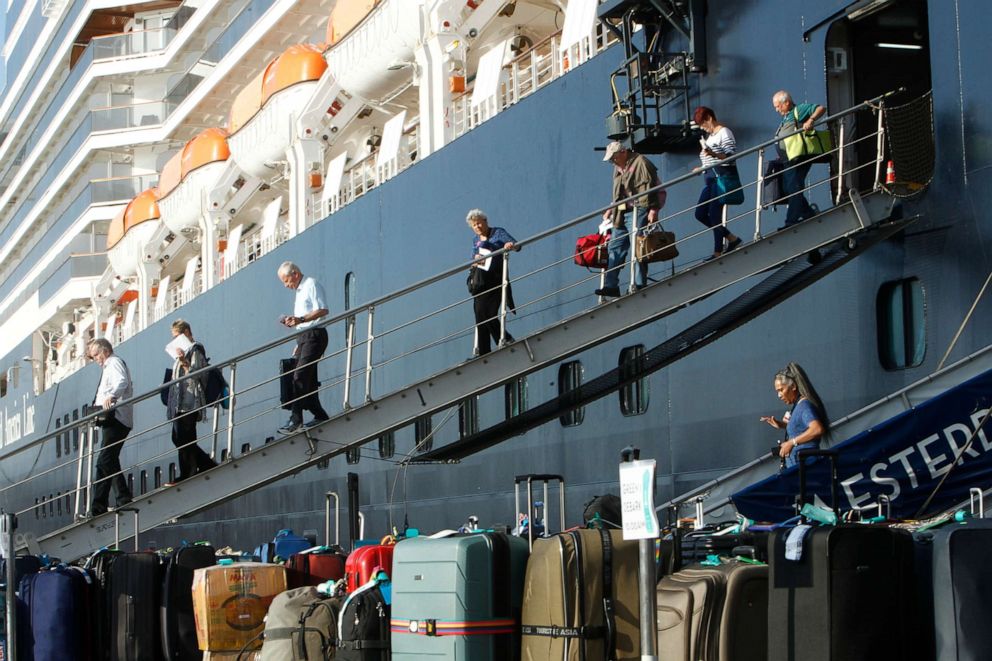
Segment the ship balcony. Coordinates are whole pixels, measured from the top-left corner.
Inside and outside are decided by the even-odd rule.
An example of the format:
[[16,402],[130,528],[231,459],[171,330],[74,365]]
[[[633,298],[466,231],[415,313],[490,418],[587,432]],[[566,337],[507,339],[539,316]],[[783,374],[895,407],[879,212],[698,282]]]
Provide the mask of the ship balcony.
[[[102,275],[107,265],[107,257],[105,252],[85,254],[69,254],[64,260],[42,284],[38,291],[40,303],[44,305],[54,301],[62,303],[64,299],[68,301],[81,299],[90,300],[90,285]],[[59,308],[65,306],[60,304]]]
[[[56,90],[48,99],[38,99],[35,103],[45,103],[46,110],[19,147],[15,144],[19,132],[16,123],[22,116],[29,122],[25,96],[19,100],[15,109],[4,123],[8,136],[0,146],[0,160],[13,149],[17,149],[17,157],[8,161],[4,169],[0,171],[0,197],[7,191],[25,159],[38,145],[51,141],[53,133],[60,125],[72,121],[71,108],[75,107],[95,81],[110,76],[132,75],[148,67],[163,69],[171,61],[177,61],[192,48],[203,47],[208,32],[229,19],[230,15],[225,11],[214,12],[220,0],[213,0],[195,8],[181,7],[166,26],[158,29],[94,37],[79,56],[73,60],[61,82],[51,84]],[[70,20],[79,12],[84,3],[72,3]],[[33,163],[43,156],[41,152],[31,158]],[[196,34],[201,34],[203,39],[195,40]],[[55,58],[54,51],[45,54]],[[191,26],[190,30],[184,31],[187,25]]]
[[[79,234],[92,224],[108,221],[118,209],[117,205],[126,203],[143,190],[155,184],[158,176],[154,174],[125,177],[118,177],[92,180],[72,197],[72,202],[50,223],[46,223],[48,235],[61,237],[69,241],[76,240],[67,236],[76,227]],[[38,238],[33,246],[27,248],[21,259],[10,261],[9,269],[0,274],[0,301],[16,289],[22,292],[19,297],[7,305],[6,310],[15,310],[24,303],[39,283],[44,283],[63,263],[66,253],[52,253],[52,247]]]

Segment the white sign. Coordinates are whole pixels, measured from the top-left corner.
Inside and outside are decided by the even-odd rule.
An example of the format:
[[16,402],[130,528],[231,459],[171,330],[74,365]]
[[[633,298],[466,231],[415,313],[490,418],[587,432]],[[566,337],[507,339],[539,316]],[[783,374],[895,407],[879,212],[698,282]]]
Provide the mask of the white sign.
[[622,504],[622,520],[623,536],[625,540],[658,538],[660,534],[658,521],[654,508],[654,489],[656,465],[655,459],[620,463],[620,493]]

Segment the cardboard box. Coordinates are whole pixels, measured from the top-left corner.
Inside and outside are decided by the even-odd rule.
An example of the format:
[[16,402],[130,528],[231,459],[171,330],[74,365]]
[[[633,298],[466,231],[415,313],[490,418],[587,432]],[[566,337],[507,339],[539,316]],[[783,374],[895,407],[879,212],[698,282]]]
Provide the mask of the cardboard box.
[[[276,595],[286,590],[285,568],[280,565],[257,563],[235,563],[227,565],[218,565],[195,570],[192,589],[195,621],[199,648],[204,651],[237,653],[263,630],[265,617],[271,602]],[[251,649],[258,649],[261,644],[259,640]]]
[[261,657],[261,651],[256,651],[247,652],[239,658],[239,653],[235,652],[221,652],[205,651],[203,655],[203,661],[260,661]]

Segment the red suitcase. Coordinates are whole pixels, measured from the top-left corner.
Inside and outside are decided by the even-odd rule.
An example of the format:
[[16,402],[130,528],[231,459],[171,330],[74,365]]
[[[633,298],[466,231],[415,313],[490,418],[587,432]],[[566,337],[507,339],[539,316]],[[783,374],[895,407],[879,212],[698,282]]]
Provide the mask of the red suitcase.
[[288,589],[319,585],[329,580],[338,580],[344,577],[346,557],[340,547],[318,547],[314,549],[291,555],[285,563]]
[[371,545],[360,547],[348,556],[345,570],[347,578],[347,592],[352,592],[369,581],[377,568],[381,568],[391,577],[392,569],[392,562],[394,545]]

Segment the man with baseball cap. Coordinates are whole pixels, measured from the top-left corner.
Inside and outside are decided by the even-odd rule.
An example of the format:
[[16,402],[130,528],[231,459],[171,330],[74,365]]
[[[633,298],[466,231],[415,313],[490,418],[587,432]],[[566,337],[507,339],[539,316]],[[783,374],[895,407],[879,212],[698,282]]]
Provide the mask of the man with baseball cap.
[[[612,201],[616,202],[635,195],[640,195],[634,201],[634,228],[640,234],[647,234],[647,225],[656,223],[659,209],[664,206],[666,195],[664,190],[646,192],[660,184],[656,168],[649,160],[615,140],[607,146],[604,161],[614,164]],[[595,291],[598,296],[619,297],[620,293],[619,284],[620,272],[629,254],[630,240],[624,219],[625,205],[616,205],[604,212],[604,220],[612,221],[612,231],[608,252],[608,265],[603,288]],[[634,288],[647,286],[648,263],[639,263],[639,283]]]

